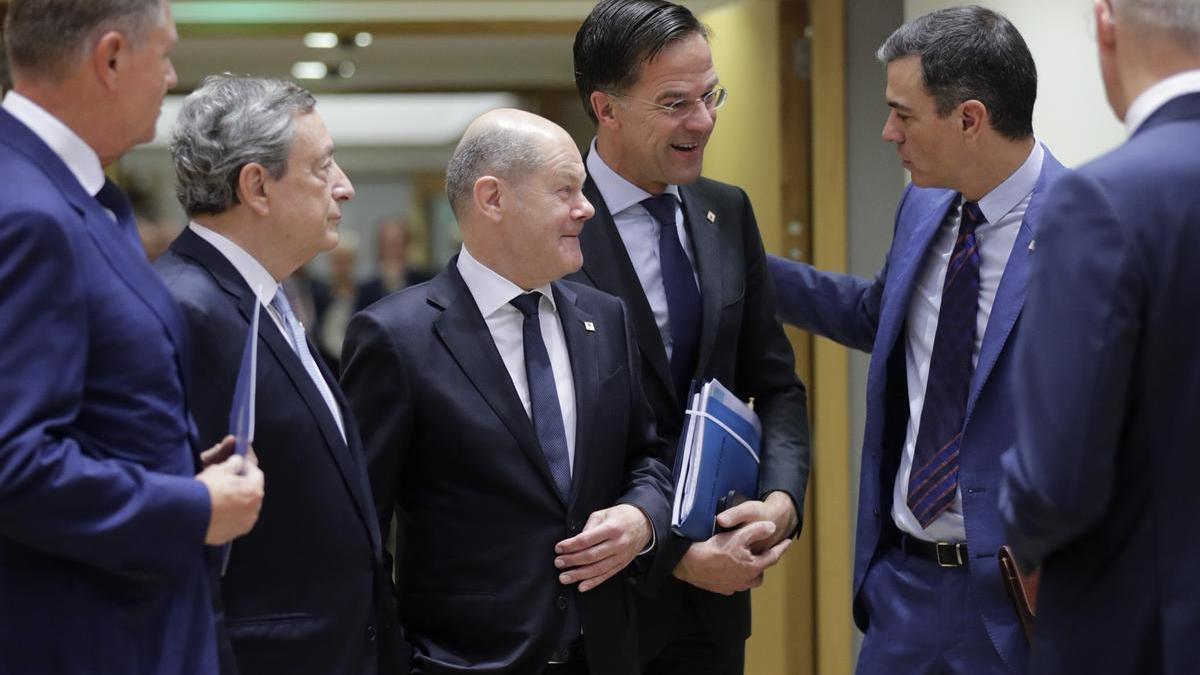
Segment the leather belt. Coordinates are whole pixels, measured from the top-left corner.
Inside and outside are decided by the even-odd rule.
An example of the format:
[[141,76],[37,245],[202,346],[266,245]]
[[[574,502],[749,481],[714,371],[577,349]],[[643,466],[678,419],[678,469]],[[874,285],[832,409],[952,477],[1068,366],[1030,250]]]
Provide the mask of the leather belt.
[[966,543],[931,542],[915,538],[903,533],[900,538],[900,548],[907,554],[929,560],[944,568],[956,568],[966,566],[968,559],[968,552]]
[[547,662],[548,665],[555,665],[568,664],[582,662],[585,660],[585,653],[584,640],[581,638],[565,646],[556,649],[550,656]]

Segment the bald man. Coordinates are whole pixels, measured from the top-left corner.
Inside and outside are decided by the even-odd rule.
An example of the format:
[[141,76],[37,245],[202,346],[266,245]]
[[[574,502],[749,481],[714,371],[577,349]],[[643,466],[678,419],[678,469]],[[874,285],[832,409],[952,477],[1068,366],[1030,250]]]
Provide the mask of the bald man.
[[494,673],[627,675],[638,671],[638,660],[631,605],[632,560],[640,570],[654,554],[654,524],[669,517],[669,474],[641,386],[638,356],[625,306],[616,298],[560,278],[582,265],[578,234],[595,211],[582,193],[585,169],[576,145],[562,129],[539,117],[515,110],[496,110],[473,121],[454,153],[447,171],[447,194],[465,239],[461,253],[432,281],[396,293],[357,315],[350,324],[343,354],[343,388],[361,425],[378,516],[384,532],[397,515],[399,551],[394,552],[402,623],[415,651],[413,671],[425,673]]

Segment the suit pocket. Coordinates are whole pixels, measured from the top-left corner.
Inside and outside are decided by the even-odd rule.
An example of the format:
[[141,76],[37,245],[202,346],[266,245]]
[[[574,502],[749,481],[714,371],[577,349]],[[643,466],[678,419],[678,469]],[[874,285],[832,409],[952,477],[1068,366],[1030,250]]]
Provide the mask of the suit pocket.
[[226,619],[226,624],[231,640],[237,642],[243,640],[261,640],[292,639],[309,636],[317,630],[319,622],[315,616],[305,613],[280,613],[276,614]]

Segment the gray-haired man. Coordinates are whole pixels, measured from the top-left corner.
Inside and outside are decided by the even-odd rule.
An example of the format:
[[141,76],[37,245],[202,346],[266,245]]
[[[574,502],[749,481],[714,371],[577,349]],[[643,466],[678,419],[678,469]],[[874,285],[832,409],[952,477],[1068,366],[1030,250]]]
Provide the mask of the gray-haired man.
[[183,308],[193,341],[191,368],[197,375],[187,392],[202,438],[220,438],[226,427],[243,345],[254,314],[259,314],[256,453],[271,478],[271,496],[254,531],[235,546],[220,588],[228,639],[222,643],[223,669],[241,674],[395,673],[397,666],[394,610],[357,429],[336,382],[304,335],[279,283],[321,251],[336,246],[342,204],[354,196],[353,186],[333,158],[334,146],[309,91],[281,81],[225,75],[206,79],[185,101],[169,144],[178,179],[177,194],[192,222],[155,266]]

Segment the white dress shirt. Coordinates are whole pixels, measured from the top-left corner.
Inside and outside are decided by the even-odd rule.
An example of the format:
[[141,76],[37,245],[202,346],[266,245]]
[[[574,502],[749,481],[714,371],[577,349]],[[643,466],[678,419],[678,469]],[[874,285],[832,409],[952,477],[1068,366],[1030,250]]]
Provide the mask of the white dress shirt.
[[1169,101],[1184,95],[1200,92],[1200,70],[1191,70],[1175,74],[1154,84],[1137,97],[1131,104],[1125,115],[1125,126],[1128,135],[1132,136],[1150,116]]
[[[666,349],[668,360],[671,356],[673,342],[671,338],[667,301],[659,257],[660,224],[639,202],[653,196],[625,179],[609,167],[601,157],[593,140],[586,162],[588,173],[597,187],[610,213],[651,308]],[[681,200],[678,187],[670,184],[665,191],[676,196],[676,227],[680,242],[692,266],[694,277],[696,273],[695,259],[681,209]]]
[[[527,292],[481,263],[473,257],[464,244],[457,261],[457,267],[482,315],[526,413],[532,418],[530,393],[525,365],[523,336],[524,314],[508,302]],[[572,369],[561,322],[550,285],[546,285],[533,290],[540,292],[539,313],[542,335],[550,360],[564,425],[569,462],[573,475],[576,433],[576,403]]]
[[[285,339],[288,345],[292,345],[292,338],[284,323],[283,319],[271,304],[276,292],[282,292],[281,286],[259,261],[230,239],[192,220],[189,227],[193,232],[217,249],[239,273],[258,298],[260,304],[264,306],[275,325]],[[344,421],[335,397],[329,385],[322,377],[312,377],[314,383],[328,407],[344,440],[345,438]]]
[[[894,487],[892,517],[900,531],[927,541],[962,542],[966,540],[962,509],[961,485],[957,491],[953,505],[936,519],[927,529],[923,529],[907,504],[909,478],[912,468],[942,297],[942,288],[948,263],[957,237],[961,216],[960,208],[950,214],[941,224],[925,257],[907,313],[905,344],[907,382],[910,414],[902,456]],[[979,298],[972,364],[976,365],[995,298],[1043,163],[1044,150],[1037,141],[1024,163],[1008,178],[981,199],[978,204],[987,222],[976,229],[976,237],[981,256]]]
[[99,158],[93,149],[68,127],[51,114],[26,97],[14,91],[9,91],[5,96],[2,105],[3,109],[26,126],[45,143],[66,165],[86,192],[94,197],[104,185],[105,177]]

